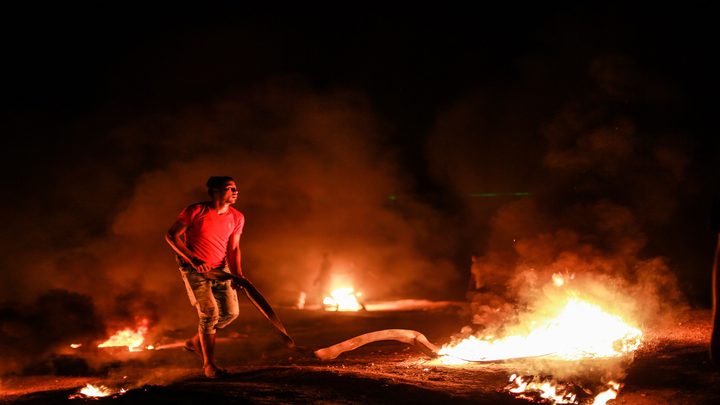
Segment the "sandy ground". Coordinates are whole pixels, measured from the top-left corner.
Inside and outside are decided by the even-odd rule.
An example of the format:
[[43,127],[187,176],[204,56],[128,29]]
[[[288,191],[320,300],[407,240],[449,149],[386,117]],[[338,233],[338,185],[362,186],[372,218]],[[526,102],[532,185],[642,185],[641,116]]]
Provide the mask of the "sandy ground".
[[[190,331],[177,331],[164,338],[165,349],[132,353],[118,349],[88,349],[57,355],[33,373],[5,376],[0,379],[0,402],[17,404],[34,403],[202,403],[318,403],[322,404],[419,403],[528,404],[530,400],[513,397],[505,389],[510,374],[527,368],[526,362],[517,361],[489,364],[443,365],[410,346],[395,342],[377,342],[344,354],[332,361],[322,362],[304,353],[287,349],[266,321],[248,306],[242,317],[220,336],[217,353],[218,360],[232,373],[226,378],[211,381],[201,377],[199,358],[175,345]],[[611,404],[700,404],[720,403],[720,374],[713,369],[707,358],[707,344],[710,333],[710,313],[706,309],[689,312],[683,321],[646,332],[646,342],[631,361],[626,359],[627,371],[620,394]],[[413,329],[425,334],[432,343],[443,345],[468,322],[467,310],[462,303],[406,303],[401,311],[380,310],[354,313],[335,313],[279,308],[278,313],[299,345],[315,350],[364,333],[389,328]],[[100,399],[70,398],[87,383],[106,386],[117,393]],[[598,365],[588,362],[588,370]],[[121,387],[128,391],[118,394]]]

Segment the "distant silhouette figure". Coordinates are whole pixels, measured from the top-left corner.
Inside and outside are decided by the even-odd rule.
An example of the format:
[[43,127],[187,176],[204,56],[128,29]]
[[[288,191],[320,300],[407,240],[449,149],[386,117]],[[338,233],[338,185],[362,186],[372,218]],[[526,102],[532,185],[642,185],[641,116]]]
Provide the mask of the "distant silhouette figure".
[[324,252],[322,258],[322,260],[318,274],[314,281],[313,285],[315,290],[315,294],[317,298],[320,305],[322,306],[324,298],[326,297],[329,292],[330,285],[331,269],[331,264],[328,253]]
[[482,270],[480,266],[480,260],[478,255],[471,255],[471,261],[470,276],[467,288],[466,294],[470,299],[475,293],[479,292],[484,291],[485,283],[482,276]]

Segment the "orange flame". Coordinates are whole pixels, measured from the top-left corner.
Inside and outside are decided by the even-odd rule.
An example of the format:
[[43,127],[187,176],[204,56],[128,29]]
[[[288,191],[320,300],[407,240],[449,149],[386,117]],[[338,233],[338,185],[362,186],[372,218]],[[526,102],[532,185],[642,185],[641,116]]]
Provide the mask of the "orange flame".
[[130,328],[126,328],[117,332],[106,341],[97,346],[101,348],[108,347],[120,347],[127,346],[129,351],[141,351],[140,347],[143,343],[148,329],[149,319],[142,319],[135,329]]
[[[517,334],[497,339],[492,336],[479,337],[472,336],[459,342],[443,346],[439,353],[444,356],[445,362],[455,364],[470,361],[488,361],[504,359],[549,356],[569,360],[588,358],[618,357],[637,350],[641,344],[643,335],[639,329],[626,323],[621,317],[607,312],[598,305],[582,300],[579,293],[573,290],[556,290],[565,292],[564,298],[557,299],[530,315],[526,334]],[[563,275],[557,273],[552,275],[552,284],[558,288],[566,286],[568,282]]]
[[111,395],[112,393],[108,388],[101,385],[97,387],[87,383],[86,387],[81,389],[80,393],[86,396],[93,397],[103,397]]
[[621,384],[612,381],[607,384],[611,386],[609,389],[598,394],[594,399],[593,405],[604,405],[610,400],[616,398],[619,392]]
[[360,292],[355,292],[352,287],[335,288],[330,294],[330,296],[324,297],[323,304],[326,310],[331,311],[358,311],[362,309],[362,306],[357,299],[362,295]]
[[[442,364],[461,364],[471,361],[489,361],[546,356],[562,360],[571,360],[620,357],[636,351],[642,345],[643,335],[641,330],[626,321],[620,316],[606,311],[599,305],[583,300],[580,293],[574,290],[552,290],[561,293],[560,297],[529,315],[529,321],[524,324],[516,325],[516,329],[524,332],[497,338],[492,336],[474,336],[443,346],[439,352]],[[545,381],[527,381],[513,375],[510,380],[515,386],[507,389],[513,393],[518,394],[531,393],[553,403],[577,403],[577,397],[564,386]],[[606,390],[596,395],[594,404],[603,404],[619,395],[620,383],[610,382]],[[568,278],[556,273],[552,278],[552,284],[559,289],[568,287]]]
[[[532,400],[536,395],[553,404],[577,404],[579,400],[576,394],[570,391],[568,385],[559,383],[554,381],[527,381],[521,376],[514,374],[510,377],[510,383],[515,386],[507,389],[518,397]],[[592,405],[606,405],[607,401],[616,398],[622,384],[611,381],[607,384],[608,389],[596,395],[593,399]]]
[[509,389],[510,392],[524,398],[524,393],[529,392],[538,392],[543,399],[550,401],[555,404],[575,404],[577,397],[573,392],[566,392],[565,387],[562,387],[555,383],[550,381],[540,382],[525,381],[521,376],[516,376],[514,373],[510,378],[510,382],[516,385],[516,387]]
[[570,360],[589,358],[618,357],[636,350],[642,342],[642,331],[625,323],[620,317],[606,313],[598,306],[576,298],[570,298],[556,317],[536,322],[538,326],[525,336],[519,335],[510,336],[500,339],[490,337],[480,338],[472,336],[455,344],[443,346],[439,353],[444,356],[443,360],[447,364],[456,364],[469,361],[487,361],[504,359],[547,356]]
[[[102,397],[106,397],[115,394],[113,390],[101,385],[97,386],[97,387],[88,383],[76,394],[70,395],[68,399],[72,399],[87,398],[97,399]],[[121,395],[127,391],[124,389],[120,389],[117,393]]]

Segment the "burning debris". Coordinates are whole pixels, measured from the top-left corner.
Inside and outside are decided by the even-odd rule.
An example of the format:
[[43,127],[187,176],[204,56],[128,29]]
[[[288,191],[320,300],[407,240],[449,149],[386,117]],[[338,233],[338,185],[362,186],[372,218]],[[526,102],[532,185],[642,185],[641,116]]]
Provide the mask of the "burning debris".
[[[354,262],[339,265],[335,265],[330,262],[328,253],[323,253],[323,257],[319,271],[313,283],[321,308],[327,311],[343,311],[341,312],[366,310],[363,295],[360,291],[355,291],[355,279],[357,270]],[[304,308],[304,297],[302,300]]]
[[514,335],[501,338],[490,336],[480,338],[472,336],[454,344],[444,346],[440,351],[448,365],[458,362],[504,360],[514,358],[542,357],[551,356],[558,359],[571,360],[620,356],[636,351],[642,341],[642,331],[627,324],[619,317],[604,312],[599,306],[574,298],[569,298],[566,304],[555,317],[543,320],[539,319],[532,321],[532,330],[526,335]]
[[365,306],[362,302],[362,292],[355,292],[352,287],[343,287],[332,290],[331,294],[323,299],[323,306],[326,311],[356,311],[365,310]]
[[104,397],[122,395],[127,391],[123,388],[118,390],[114,390],[109,388],[102,385],[95,386],[88,383],[84,388],[80,389],[78,393],[70,395],[67,399],[98,399]]
[[610,400],[616,398],[622,384],[611,381],[604,385],[606,389],[593,397],[592,391],[573,383],[564,383],[558,382],[551,378],[544,379],[536,377],[524,377],[514,374],[510,378],[510,384],[504,388],[516,397],[526,399],[535,402],[546,402],[554,404],[565,404],[590,403],[591,400],[593,405],[604,405]]
[[[502,361],[512,359],[543,359],[545,364],[530,366],[543,373],[561,370],[571,378],[575,375],[584,374],[583,363],[576,363],[568,369],[564,363],[597,359],[620,358],[631,356],[642,345],[643,332],[619,315],[614,314],[603,308],[602,302],[589,302],[582,292],[573,286],[574,276],[555,273],[543,290],[547,299],[537,305],[535,310],[522,316],[524,322],[506,328],[507,333],[502,336],[476,334],[442,347],[439,352],[442,364],[462,364],[475,361]],[[504,389],[513,394],[523,398],[561,404],[589,403],[588,396],[593,397],[593,404],[602,404],[616,396],[621,386],[617,382],[600,383],[590,383],[594,388],[578,382],[558,382],[551,376],[526,375],[522,376],[516,373],[511,376],[509,385]],[[525,331],[514,334],[508,331]]]
[[[111,347],[127,347],[129,351],[140,351],[149,328],[149,321],[146,317],[140,320],[135,328],[126,328],[118,331],[107,340],[97,346],[100,348]],[[153,346],[148,344],[145,348],[152,351]]]

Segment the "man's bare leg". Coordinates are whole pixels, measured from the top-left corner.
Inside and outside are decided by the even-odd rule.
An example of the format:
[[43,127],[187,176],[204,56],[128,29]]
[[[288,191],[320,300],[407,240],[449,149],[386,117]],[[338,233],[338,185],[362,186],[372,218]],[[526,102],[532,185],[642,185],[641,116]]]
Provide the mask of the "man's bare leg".
[[214,355],[214,350],[216,338],[216,334],[201,333],[199,339],[202,347],[203,363],[203,370],[206,377],[213,378],[219,377],[224,372],[216,365]]
[[199,333],[186,341],[184,346],[185,350],[192,352],[202,357],[202,352]]

